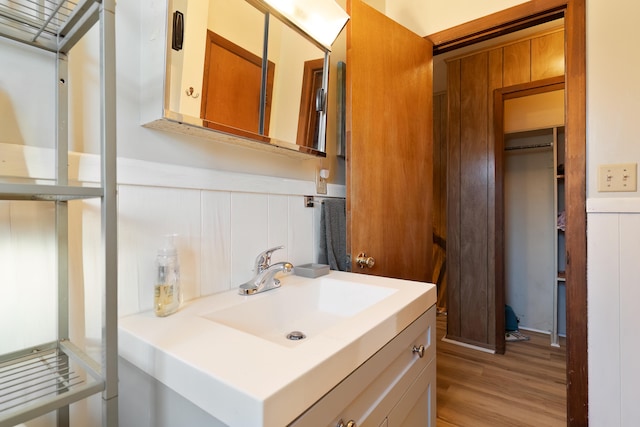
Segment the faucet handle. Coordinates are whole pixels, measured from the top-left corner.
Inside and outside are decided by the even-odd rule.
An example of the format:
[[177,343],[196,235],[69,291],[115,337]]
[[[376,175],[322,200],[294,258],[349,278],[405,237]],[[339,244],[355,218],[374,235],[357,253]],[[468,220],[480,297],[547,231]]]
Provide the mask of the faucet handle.
[[255,264],[255,270],[257,274],[261,272],[270,266],[271,258],[272,253],[279,249],[283,249],[285,245],[279,245],[281,246],[274,247],[266,250],[262,252],[256,257]]

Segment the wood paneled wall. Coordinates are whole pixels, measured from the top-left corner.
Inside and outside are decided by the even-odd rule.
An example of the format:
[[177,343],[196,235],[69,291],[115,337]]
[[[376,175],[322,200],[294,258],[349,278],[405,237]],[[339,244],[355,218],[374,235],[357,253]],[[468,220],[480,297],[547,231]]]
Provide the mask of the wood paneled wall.
[[447,291],[446,239],[447,233],[446,225],[447,177],[447,94],[445,92],[434,95],[433,104],[433,243],[433,271],[432,282],[437,284],[438,293],[437,306],[439,310],[446,311],[447,303]]
[[496,304],[496,279],[496,261],[495,230],[502,226],[496,208],[495,188],[496,179],[496,156],[503,154],[494,152],[495,134],[493,126],[493,94],[496,89],[543,79],[564,74],[564,30],[559,30],[448,61],[448,153],[447,176],[448,217],[447,221],[448,321],[447,338],[491,349],[496,349],[496,315],[502,315],[504,309]]

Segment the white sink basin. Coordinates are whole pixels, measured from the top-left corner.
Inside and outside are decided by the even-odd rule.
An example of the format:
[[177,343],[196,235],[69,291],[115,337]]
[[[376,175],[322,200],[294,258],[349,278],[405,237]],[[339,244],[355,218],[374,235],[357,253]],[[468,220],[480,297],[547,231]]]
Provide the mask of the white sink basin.
[[[368,359],[436,302],[435,286],[431,284],[358,274],[331,271],[328,275],[313,279],[291,275],[281,278],[282,287],[252,296],[239,296],[236,289],[191,301],[173,315],[160,319],[150,311],[119,319],[119,350],[122,357],[184,397],[226,425],[276,427],[287,425]],[[289,341],[285,335],[295,330],[303,332],[308,337],[299,341]]]
[[[288,283],[277,289],[246,297],[239,305],[205,314],[204,318],[282,345],[289,346],[300,345],[338,324],[346,318],[350,318],[395,293],[397,289],[333,279],[328,277],[314,280],[304,286],[293,286]],[[293,331],[304,333],[305,338],[300,340],[291,340],[286,337]]]

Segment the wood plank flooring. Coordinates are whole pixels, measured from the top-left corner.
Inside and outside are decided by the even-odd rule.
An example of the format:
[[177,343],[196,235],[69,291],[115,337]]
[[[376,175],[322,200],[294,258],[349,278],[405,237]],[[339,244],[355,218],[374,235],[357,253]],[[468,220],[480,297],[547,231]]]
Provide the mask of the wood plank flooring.
[[516,427],[538,426],[553,427],[566,425],[566,375],[565,344],[563,339],[559,348],[549,346],[549,335],[520,331],[531,337],[529,341],[507,342],[506,354],[502,355],[491,354],[445,342],[441,338],[446,334],[446,315],[438,315],[437,323],[437,427],[462,427],[505,426]]

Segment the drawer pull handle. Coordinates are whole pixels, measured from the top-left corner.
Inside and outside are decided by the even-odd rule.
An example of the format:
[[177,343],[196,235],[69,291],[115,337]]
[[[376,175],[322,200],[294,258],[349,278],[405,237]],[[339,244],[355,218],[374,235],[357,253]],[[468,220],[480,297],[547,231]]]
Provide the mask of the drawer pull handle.
[[337,426],[338,427],[357,427],[356,421],[352,420],[349,421],[345,424],[343,420],[340,420]]
[[419,345],[421,346],[413,346],[412,352],[418,354],[419,358],[423,358],[425,349],[424,345]]

